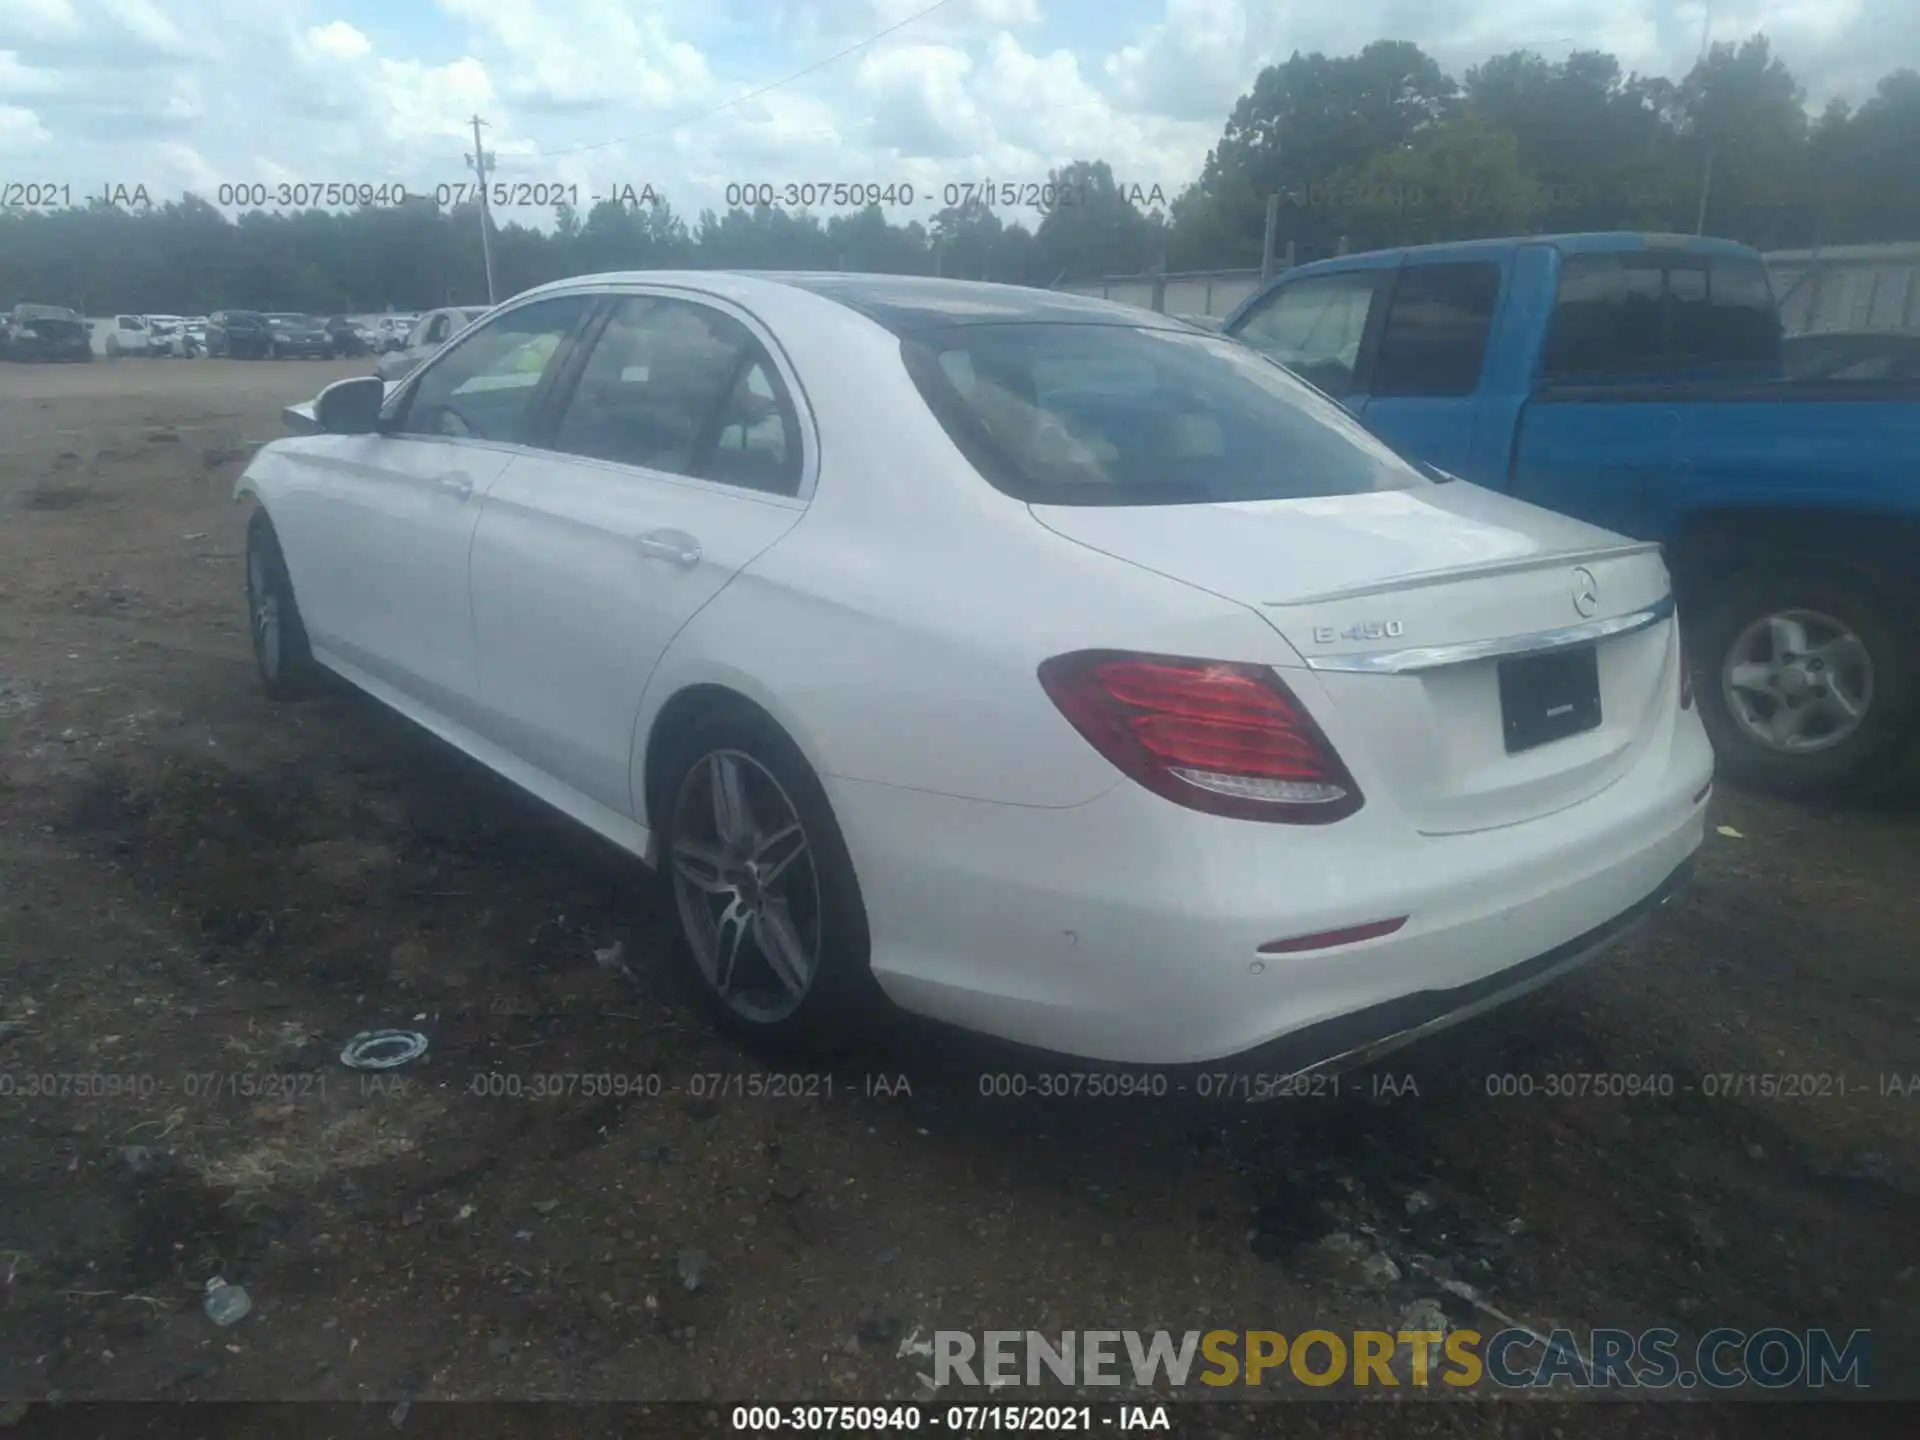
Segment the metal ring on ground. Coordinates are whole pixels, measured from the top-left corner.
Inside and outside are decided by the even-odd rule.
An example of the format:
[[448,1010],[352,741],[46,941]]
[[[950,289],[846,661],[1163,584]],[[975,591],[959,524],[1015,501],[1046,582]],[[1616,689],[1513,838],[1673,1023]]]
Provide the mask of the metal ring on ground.
[[342,1063],[350,1068],[366,1070],[384,1070],[405,1065],[425,1053],[429,1043],[426,1037],[418,1032],[395,1030],[380,1030],[359,1033],[348,1041],[340,1056]]

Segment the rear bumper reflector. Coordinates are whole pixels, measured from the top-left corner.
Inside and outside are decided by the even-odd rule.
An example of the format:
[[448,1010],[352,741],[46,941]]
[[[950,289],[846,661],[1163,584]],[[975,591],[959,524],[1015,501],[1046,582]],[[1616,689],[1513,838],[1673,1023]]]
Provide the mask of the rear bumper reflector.
[[1402,928],[1409,917],[1403,916],[1359,925],[1267,942],[1258,947],[1258,953],[1265,954],[1295,953],[1334,947],[1391,934]]

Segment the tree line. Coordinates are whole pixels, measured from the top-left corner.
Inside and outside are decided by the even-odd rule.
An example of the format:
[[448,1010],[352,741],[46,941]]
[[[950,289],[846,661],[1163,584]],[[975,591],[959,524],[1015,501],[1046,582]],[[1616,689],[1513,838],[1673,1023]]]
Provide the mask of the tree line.
[[[1264,70],[1237,103],[1197,177],[1166,204],[1141,204],[1140,189],[1099,159],[1077,160],[1049,174],[1054,204],[1015,213],[977,198],[899,225],[878,205],[826,215],[768,205],[703,211],[689,224],[663,195],[637,204],[603,200],[584,214],[559,204],[551,229],[496,219],[491,238],[499,296],[567,275],[625,268],[792,268],[939,274],[1046,286],[1111,274],[1251,267],[1260,264],[1269,196],[1278,196],[1277,240],[1302,262],[1334,251],[1492,235],[1622,228],[1721,235],[1767,249],[1920,239],[1920,71],[1891,72],[1857,109],[1837,100],[1809,118],[1803,89],[1763,36],[1713,46],[1681,81],[1626,73],[1612,55],[1588,50],[1554,63],[1526,50],[1496,56],[1454,78],[1414,43],[1380,40],[1349,56],[1298,53]],[[94,201],[58,209],[0,209],[0,305],[29,300],[70,305],[85,312],[204,313],[224,306],[354,312],[474,303],[487,295],[478,215],[471,204],[439,205],[432,196],[347,209],[225,214],[200,196],[152,205]]]

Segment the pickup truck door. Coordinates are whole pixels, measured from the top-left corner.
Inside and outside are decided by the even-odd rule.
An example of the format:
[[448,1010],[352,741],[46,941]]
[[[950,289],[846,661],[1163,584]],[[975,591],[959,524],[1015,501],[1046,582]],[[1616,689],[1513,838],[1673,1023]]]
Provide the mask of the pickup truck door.
[[1506,445],[1493,443],[1493,426],[1483,427],[1500,313],[1510,287],[1511,251],[1460,256],[1423,256],[1396,269],[1384,300],[1385,313],[1359,413],[1367,427],[1399,452],[1475,482],[1500,488],[1506,476]]

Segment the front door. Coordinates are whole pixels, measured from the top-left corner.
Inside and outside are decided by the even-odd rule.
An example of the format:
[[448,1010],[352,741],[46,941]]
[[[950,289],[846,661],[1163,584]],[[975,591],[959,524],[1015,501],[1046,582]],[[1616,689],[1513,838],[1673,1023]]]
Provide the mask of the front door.
[[314,645],[443,713],[469,724],[478,685],[467,560],[485,497],[522,449],[555,359],[592,304],[586,296],[571,295],[536,301],[507,311],[422,369],[417,380],[393,397],[379,435],[332,437],[317,446],[288,489],[289,571]]

